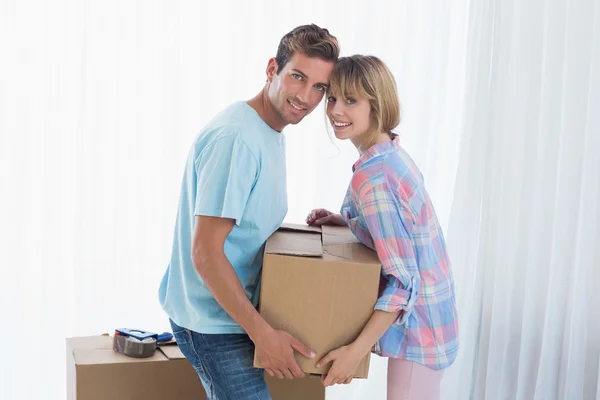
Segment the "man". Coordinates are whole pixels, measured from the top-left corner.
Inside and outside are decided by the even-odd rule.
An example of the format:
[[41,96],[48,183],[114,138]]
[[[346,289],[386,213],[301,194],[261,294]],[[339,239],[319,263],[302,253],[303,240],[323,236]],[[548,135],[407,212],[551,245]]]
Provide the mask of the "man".
[[329,76],[339,55],[337,39],[326,30],[313,24],[295,28],[281,39],[276,56],[268,61],[264,88],[251,101],[234,103],[219,114],[200,132],[189,154],[182,186],[171,259],[159,289],[160,303],[170,318],[174,334],[181,349],[200,377],[209,399],[270,399],[262,371],[253,367],[254,350],[269,375],[290,379],[304,376],[294,358],[294,350],[308,357],[314,358],[313,352],[286,332],[273,329],[256,310],[258,300],[264,245],[269,236],[280,226],[287,212],[285,140],[281,132],[287,124],[297,124],[319,104],[326,92]]

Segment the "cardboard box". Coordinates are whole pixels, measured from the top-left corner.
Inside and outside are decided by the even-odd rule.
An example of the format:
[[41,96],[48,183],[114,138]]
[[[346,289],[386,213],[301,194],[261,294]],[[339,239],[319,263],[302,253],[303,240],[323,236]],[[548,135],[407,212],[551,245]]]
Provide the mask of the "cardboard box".
[[[285,224],[270,237],[266,245],[262,275],[259,310],[261,314],[274,328],[287,331],[317,353],[313,360],[296,353],[297,360],[304,373],[321,374],[328,372],[329,365],[319,368],[314,365],[330,351],[353,342],[358,336],[372,315],[378,294],[381,271],[381,265],[376,253],[359,242],[347,227],[324,226],[319,228],[300,225]],[[367,354],[357,370],[355,378],[367,378],[371,354]],[[255,366],[262,367],[259,361],[255,355]]]
[[[97,336],[70,338],[66,340],[67,358],[67,400],[168,400],[172,399],[185,400],[206,400],[205,392],[195,371],[176,345],[163,345],[153,357],[141,359],[128,357],[112,351],[112,336]],[[319,379],[309,378],[287,381],[267,377],[267,382],[273,400],[303,400],[310,399],[325,400],[325,389]]]

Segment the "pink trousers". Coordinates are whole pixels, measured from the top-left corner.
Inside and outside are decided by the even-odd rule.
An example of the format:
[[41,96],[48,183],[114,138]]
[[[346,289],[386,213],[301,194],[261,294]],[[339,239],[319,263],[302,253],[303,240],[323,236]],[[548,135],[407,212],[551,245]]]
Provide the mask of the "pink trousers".
[[388,358],[388,365],[387,394],[387,400],[440,400],[440,384],[444,370],[434,370],[414,362],[401,359]]

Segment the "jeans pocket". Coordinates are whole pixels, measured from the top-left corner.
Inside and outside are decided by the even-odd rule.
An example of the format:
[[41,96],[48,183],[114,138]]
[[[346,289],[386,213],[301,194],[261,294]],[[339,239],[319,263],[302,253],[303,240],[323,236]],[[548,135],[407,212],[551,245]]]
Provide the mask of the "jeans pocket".
[[170,321],[174,338],[179,348],[183,354],[192,364],[197,369],[200,365],[198,354],[194,344],[193,338],[191,330],[179,326],[171,320]]
[[179,345],[183,343],[191,343],[192,341],[192,334],[190,330],[186,328],[181,327],[171,320],[170,321],[170,322],[174,338],[178,344]]
[[185,354],[184,349],[186,347],[193,346],[193,340],[191,334],[191,332],[187,330],[181,330],[183,331],[174,332],[173,335],[177,344],[184,354]]
[[174,334],[186,331],[188,329],[178,326],[173,320],[169,319],[170,324],[172,329],[173,334]]

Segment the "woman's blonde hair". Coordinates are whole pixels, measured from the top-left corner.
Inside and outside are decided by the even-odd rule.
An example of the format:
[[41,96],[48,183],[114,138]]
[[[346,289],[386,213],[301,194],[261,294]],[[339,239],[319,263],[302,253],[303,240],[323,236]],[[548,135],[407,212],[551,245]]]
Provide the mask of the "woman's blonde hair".
[[379,133],[387,133],[392,138],[397,137],[393,130],[400,124],[400,106],[395,79],[386,65],[378,58],[374,56],[354,55],[347,57],[341,57],[336,64],[330,77],[330,85],[327,92],[327,96],[341,97],[345,98],[352,97],[359,97],[368,99],[370,106],[371,132],[368,133],[369,137],[367,144],[372,144]]

